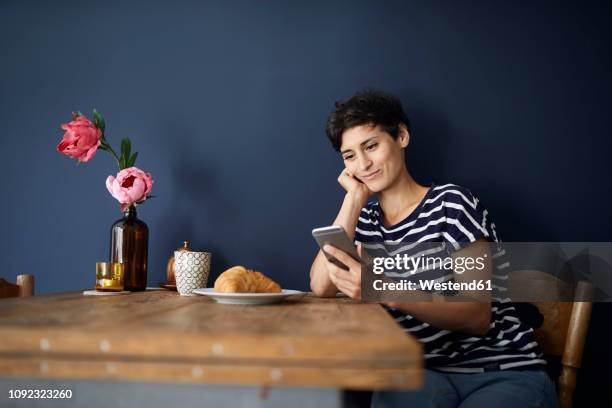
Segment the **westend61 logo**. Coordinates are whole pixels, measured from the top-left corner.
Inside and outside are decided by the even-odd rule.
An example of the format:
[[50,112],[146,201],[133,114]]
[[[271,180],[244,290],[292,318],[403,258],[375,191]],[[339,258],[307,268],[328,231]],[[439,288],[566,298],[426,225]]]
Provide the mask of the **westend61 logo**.
[[379,275],[389,271],[406,271],[413,275],[420,270],[426,270],[437,269],[441,270],[452,271],[458,274],[462,274],[467,270],[477,270],[482,271],[485,267],[485,263],[486,254],[480,257],[427,257],[423,254],[417,257],[412,257],[406,254],[402,255],[398,254],[394,257],[377,257],[373,259],[373,272]]
[[438,242],[394,243],[396,242],[365,244],[366,256],[363,260],[361,278],[362,299],[366,301],[421,301],[428,295],[442,296],[450,301],[473,301],[475,296],[487,302],[491,299],[509,299],[514,302],[580,301],[597,302],[612,302],[612,242],[489,242],[486,246],[448,245]]

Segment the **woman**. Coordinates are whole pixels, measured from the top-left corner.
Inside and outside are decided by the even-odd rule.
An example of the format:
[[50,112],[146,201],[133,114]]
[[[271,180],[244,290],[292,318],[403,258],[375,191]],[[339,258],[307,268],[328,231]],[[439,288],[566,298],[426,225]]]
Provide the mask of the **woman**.
[[[337,104],[327,123],[327,134],[334,148],[341,153],[345,167],[338,179],[346,194],[334,224],[342,226],[356,244],[360,255],[362,245],[365,249],[411,242],[441,242],[455,256],[459,254],[487,253],[490,242],[498,242],[495,227],[486,209],[468,189],[452,184],[423,186],[413,179],[406,166],[404,153],[410,139],[410,125],[399,100],[391,95],[376,91],[365,91]],[[414,392],[376,392],[371,403],[376,407],[415,406],[474,407],[557,406],[554,386],[543,369],[545,364],[531,328],[520,321],[513,306],[507,301],[493,299],[493,301],[461,302],[404,301],[388,302],[382,304],[402,327],[424,344],[426,368],[424,389]],[[361,299],[361,264],[339,250],[328,245],[323,249],[347,266],[348,270],[340,268],[327,260],[319,250],[310,270],[311,288],[318,296],[333,296],[339,291],[355,299]],[[378,201],[366,203],[372,194],[377,196]]]

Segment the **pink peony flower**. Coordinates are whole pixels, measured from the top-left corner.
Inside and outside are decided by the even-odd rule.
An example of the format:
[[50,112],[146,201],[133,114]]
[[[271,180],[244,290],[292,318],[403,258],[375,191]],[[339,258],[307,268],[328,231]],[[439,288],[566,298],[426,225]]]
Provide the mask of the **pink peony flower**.
[[146,200],[152,188],[153,182],[151,174],[143,171],[136,167],[130,167],[119,171],[115,177],[109,176],[106,181],[106,186],[109,192],[114,198],[118,200],[121,205],[121,210],[124,211],[131,205],[135,203],[140,203]]
[[88,119],[84,116],[78,116],[76,119],[66,124],[62,124],[60,127],[66,131],[61,142],[57,145],[57,151],[84,163],[92,159],[101,143],[102,131],[98,128]]

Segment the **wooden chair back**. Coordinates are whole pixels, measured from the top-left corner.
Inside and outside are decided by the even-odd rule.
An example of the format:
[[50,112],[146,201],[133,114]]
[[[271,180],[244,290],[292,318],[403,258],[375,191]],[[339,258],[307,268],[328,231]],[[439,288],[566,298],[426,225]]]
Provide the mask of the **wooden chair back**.
[[[515,293],[522,293],[531,298],[554,299],[553,291],[557,299],[577,299],[573,301],[551,301],[529,302],[535,305],[543,316],[542,326],[535,330],[535,336],[544,353],[550,356],[556,356],[561,358],[561,368],[560,375],[556,382],[560,408],[572,408],[573,393],[575,389],[577,371],[580,367],[592,308],[592,301],[584,301],[593,297],[593,287],[590,283],[582,281],[574,286],[561,281],[543,272],[535,271],[522,271],[517,275],[510,278],[509,289]],[[520,288],[512,288],[513,282],[521,285]]]
[[16,284],[11,283],[0,277],[0,298],[34,296],[34,275],[18,275],[16,280]]

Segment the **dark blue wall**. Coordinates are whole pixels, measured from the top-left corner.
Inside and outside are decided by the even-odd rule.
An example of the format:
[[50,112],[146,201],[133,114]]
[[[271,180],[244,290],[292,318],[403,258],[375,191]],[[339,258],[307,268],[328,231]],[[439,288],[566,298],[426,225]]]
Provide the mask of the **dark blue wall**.
[[611,241],[609,116],[612,110],[611,4],[591,2],[508,2],[306,1],[47,2],[5,1],[0,4],[0,104],[3,231],[0,246],[2,274],[35,273],[38,294],[92,287],[95,261],[107,259],[109,227],[121,213],[103,185],[107,175],[114,173],[114,162],[102,151],[89,163],[79,166],[54,150],[62,135],[59,125],[75,110],[89,112],[96,106],[107,118],[107,137],[116,147],[121,137],[130,136],[140,155],[136,165],[154,174],[156,198],[138,209],[150,228],[150,286],[164,280],[166,260],[183,239],[191,239],[195,248],[213,250],[214,274],[235,263],[260,269],[290,288],[307,289],[309,264],[316,249],[309,230],[332,222],[343,194],[335,180],[343,165],[324,137],[323,127],[334,101],[368,85],[399,94],[414,125],[408,156],[409,165],[418,181],[454,182],[471,188],[489,209],[504,240]]

